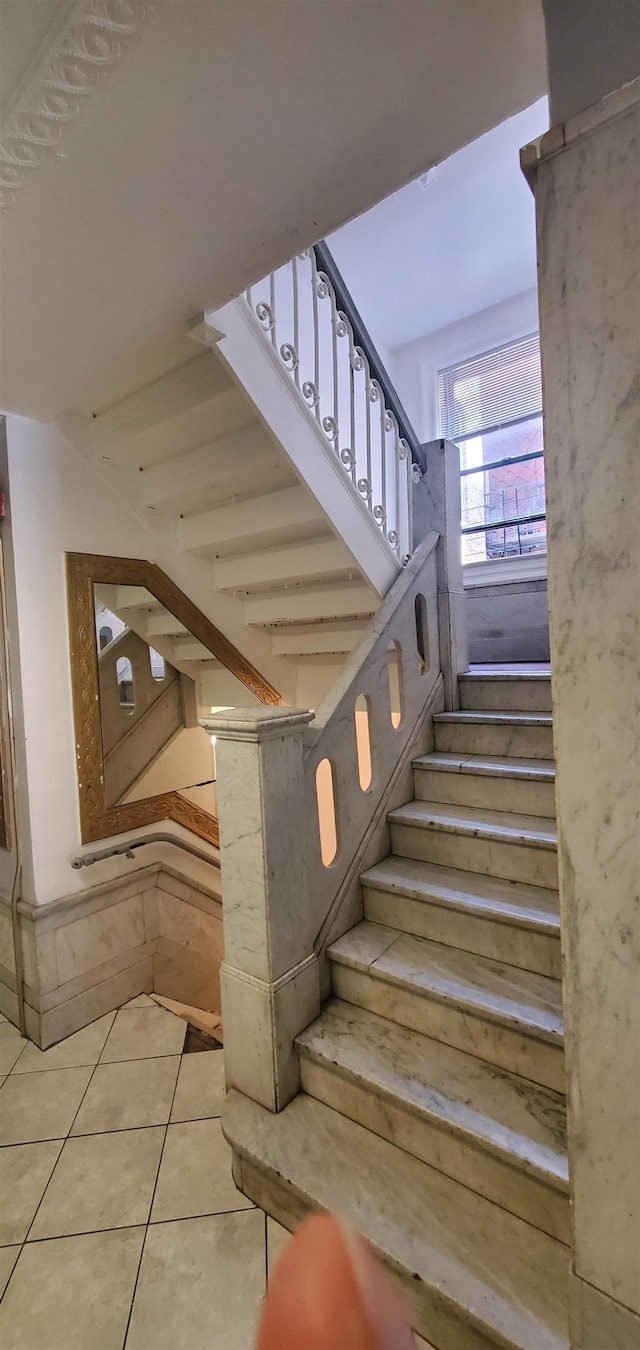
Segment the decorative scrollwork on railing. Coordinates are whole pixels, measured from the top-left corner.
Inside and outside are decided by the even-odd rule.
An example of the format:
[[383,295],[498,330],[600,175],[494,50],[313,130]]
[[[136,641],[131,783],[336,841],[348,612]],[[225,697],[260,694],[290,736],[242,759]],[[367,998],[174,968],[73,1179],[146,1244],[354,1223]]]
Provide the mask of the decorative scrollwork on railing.
[[390,549],[401,559],[411,553],[412,480],[411,451],[401,434],[396,416],[386,405],[383,385],[371,369],[366,351],[358,344],[348,312],[339,307],[331,278],[317,266],[314,249],[301,251],[291,262],[247,292],[247,300],[263,334],[301,394],[305,407],[335,452],[350,485]]
[[285,342],[280,346],[280,355],[284,363],[288,370],[293,371],[297,369],[299,365],[299,358],[295,349],[291,343]]
[[254,312],[259,322],[264,330],[270,332],[274,329],[276,320],[273,312],[271,308],[266,302],[261,301],[256,304]]

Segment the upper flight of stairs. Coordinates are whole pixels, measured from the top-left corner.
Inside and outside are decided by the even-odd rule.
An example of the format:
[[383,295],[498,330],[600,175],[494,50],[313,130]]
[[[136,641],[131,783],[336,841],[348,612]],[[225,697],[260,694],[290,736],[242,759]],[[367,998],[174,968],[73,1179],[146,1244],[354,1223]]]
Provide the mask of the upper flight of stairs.
[[[333,509],[325,511],[291,459],[262,420],[245,390],[235,381],[215,351],[209,350],[91,419],[65,418],[63,428],[87,458],[100,467],[133,509],[176,555],[197,562],[212,603],[208,615],[283,695],[284,701],[315,707],[362,636],[399,567],[388,549],[383,557],[377,527],[370,546],[373,565],[368,573],[350,550],[339,528],[346,512],[362,514],[341,470],[333,492]],[[151,618],[161,636],[163,615],[148,606]],[[247,651],[246,634],[252,634],[253,650]],[[268,369],[269,378],[281,380],[283,376]]]
[[234,1149],[236,1177],[244,1190],[289,1228],[310,1208],[330,1208],[348,1216],[405,1285],[414,1311],[413,1325],[438,1350],[566,1350],[570,1222],[564,1081],[561,969],[549,676],[497,673],[461,677],[461,711],[435,717],[435,750],[414,763],[416,799],[390,814],[392,854],[361,877],[365,920],[330,947],[333,994],[317,1021],[298,1037],[303,1092],[276,1117],[234,1091],[226,1101],[224,1129]]

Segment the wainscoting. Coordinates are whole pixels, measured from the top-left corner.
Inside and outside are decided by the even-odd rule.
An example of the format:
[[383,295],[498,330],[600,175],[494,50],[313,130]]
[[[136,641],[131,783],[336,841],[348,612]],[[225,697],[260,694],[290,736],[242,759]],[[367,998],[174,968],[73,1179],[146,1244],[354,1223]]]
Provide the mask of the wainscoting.
[[[25,970],[25,1010],[28,1036],[43,1050],[141,993],[153,992],[211,1011],[220,1012],[219,968],[223,958],[222,902],[218,891],[197,885],[167,863],[154,863],[131,874],[39,907],[22,901],[19,907]],[[17,1025],[17,998],[9,896],[0,895],[0,1012]]]

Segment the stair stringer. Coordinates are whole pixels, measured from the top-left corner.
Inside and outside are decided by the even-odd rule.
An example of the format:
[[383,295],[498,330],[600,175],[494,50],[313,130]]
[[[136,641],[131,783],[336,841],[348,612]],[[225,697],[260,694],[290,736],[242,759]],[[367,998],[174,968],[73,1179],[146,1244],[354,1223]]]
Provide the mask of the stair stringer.
[[356,493],[341,461],[307,407],[282,363],[257,328],[246,300],[240,297],[218,310],[207,312],[203,321],[190,331],[194,340],[214,348],[288,458],[296,475],[316,499],[333,533],[346,544],[363,576],[381,597],[385,596],[401,568],[401,564],[362,499]]

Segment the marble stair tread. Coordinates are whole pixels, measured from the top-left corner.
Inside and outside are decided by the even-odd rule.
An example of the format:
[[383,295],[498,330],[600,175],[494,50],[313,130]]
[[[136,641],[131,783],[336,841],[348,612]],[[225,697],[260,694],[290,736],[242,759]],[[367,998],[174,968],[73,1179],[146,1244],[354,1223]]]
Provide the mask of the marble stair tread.
[[[568,1350],[567,1310],[568,1258],[566,1246],[302,1092],[277,1115],[232,1089],[225,1102],[222,1129],[233,1150],[268,1180],[278,1199],[278,1217],[282,1222],[287,1204],[294,1223],[301,1210],[316,1209],[341,1213],[369,1241],[375,1252],[413,1287],[417,1308],[435,1299],[460,1325],[475,1330],[474,1346],[484,1336],[489,1346],[521,1350]],[[422,1314],[419,1329],[428,1335]]]
[[451,752],[433,752],[414,759],[412,763],[414,769],[430,770],[487,776],[514,778],[549,783],[555,783],[555,763],[549,760],[501,756],[487,756],[468,754],[458,754]]
[[550,668],[541,670],[524,666],[516,670],[505,667],[499,667],[484,666],[459,674],[458,679],[468,683],[482,682],[489,680],[501,682],[506,681],[544,681],[549,682],[551,678]]
[[553,724],[552,714],[539,712],[501,712],[489,710],[460,710],[453,712],[445,712],[434,714],[433,721],[437,724],[463,724],[506,725],[529,727],[541,727],[550,728]]
[[556,937],[560,935],[559,897],[557,891],[447,867],[429,862],[391,855],[361,875],[361,884],[371,889],[390,892],[428,903],[436,903],[462,912],[478,914],[491,919],[524,927]]
[[417,799],[390,812],[388,818],[391,824],[432,829],[504,843],[510,842],[534,848],[553,849],[557,848],[557,832],[548,817],[527,816],[517,813],[429,802]]
[[562,994],[560,981],[393,929],[364,921],[331,945],[327,952],[331,960],[391,983],[413,994],[433,998],[522,1033],[561,1046],[563,1039]]
[[398,1025],[360,1007],[335,999],[326,1004],[319,1019],[296,1038],[302,1053],[320,1063],[326,1062],[342,1075],[386,1099],[393,1098],[411,1113],[465,1138],[470,1142],[513,1165],[517,1165],[564,1193],[568,1192],[568,1161],[566,1151],[566,1108],[561,1094],[526,1080],[443,1043]]

